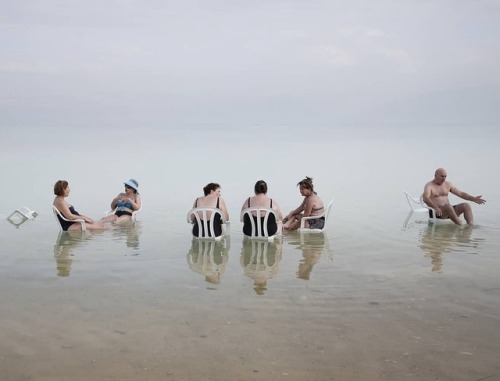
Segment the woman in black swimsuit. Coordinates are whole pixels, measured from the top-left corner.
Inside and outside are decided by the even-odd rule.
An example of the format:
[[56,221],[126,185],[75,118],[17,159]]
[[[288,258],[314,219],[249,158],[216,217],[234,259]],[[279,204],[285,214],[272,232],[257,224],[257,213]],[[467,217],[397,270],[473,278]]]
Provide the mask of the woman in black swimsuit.
[[[276,234],[279,230],[281,233],[281,227],[282,213],[276,201],[267,196],[267,184],[263,179],[256,182],[254,188],[255,196],[248,198],[243,204],[241,210],[252,207],[257,207],[270,208],[276,211],[278,217],[277,221],[273,213],[268,216],[267,226],[269,236]],[[243,233],[247,236],[252,236],[252,226],[250,218],[248,214],[245,214],[243,220]],[[254,222],[255,224],[260,223],[263,228],[263,226],[265,217],[253,215]],[[251,213],[257,213],[256,211]]]
[[[84,220],[86,225],[86,230],[102,230],[107,228],[103,223],[97,222],[86,216],[79,214],[74,207],[65,201],[65,198],[69,196],[70,190],[68,182],[64,180],[58,180],[54,186],[54,193],[56,196],[54,199],[53,204],[66,219],[71,220]],[[81,224],[76,222],[68,221],[63,220],[59,215],[57,215],[62,227],[63,231],[68,231],[81,230]]]
[[[196,199],[193,205],[193,208],[199,208],[204,207],[213,208],[217,208],[221,210],[226,222],[229,220],[229,215],[224,201],[221,196],[220,185],[216,183],[208,183],[203,189],[204,193],[204,197],[200,197]],[[216,238],[222,234],[222,223],[221,218],[214,218],[214,231]],[[192,222],[194,225],[192,231],[193,235],[196,237],[200,236],[200,228],[193,214],[192,217]],[[202,232],[201,236],[205,236],[203,229],[203,223],[201,227]],[[211,219],[211,213],[206,217]],[[208,227],[209,228],[210,221],[207,221]],[[207,235],[210,235],[210,228],[209,231]],[[201,214],[199,218],[203,218]]]
[[323,202],[314,190],[312,178],[308,177],[300,181],[298,184],[301,195],[304,196],[304,200],[299,207],[289,213],[285,218],[283,228],[287,230],[297,230],[300,226],[301,220],[303,217],[318,216],[318,218],[307,220],[305,222],[305,227],[313,229],[321,229],[324,227],[325,219],[323,216],[324,210],[324,206]]

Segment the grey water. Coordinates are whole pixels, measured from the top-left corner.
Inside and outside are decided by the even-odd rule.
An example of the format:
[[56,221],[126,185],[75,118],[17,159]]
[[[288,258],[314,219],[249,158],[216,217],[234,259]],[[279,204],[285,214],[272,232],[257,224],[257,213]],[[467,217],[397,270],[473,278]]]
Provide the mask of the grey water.
[[[425,379],[436,374],[440,379],[469,380],[500,373],[494,354],[500,349],[498,326],[500,313],[499,248],[500,182],[494,171],[499,160],[499,135],[493,127],[437,126],[394,127],[254,125],[184,125],[164,127],[118,128],[5,128],[0,141],[3,187],[0,207],[2,334],[0,374],[2,380],[32,379],[41,380],[94,377],[117,379],[199,379],[209,374],[211,378],[264,379],[275,377],[322,379],[393,379]],[[325,203],[333,200],[333,210],[324,234],[287,233],[276,243],[254,243],[244,240],[238,213],[259,178],[267,181],[270,195],[286,213],[302,202],[296,184],[307,175],[313,177],[316,190]],[[51,211],[53,183],[61,178],[69,181],[71,192],[68,200],[81,213],[98,220],[128,178],[137,178],[144,206],[135,224],[90,234],[60,233]],[[402,189],[418,197],[438,166],[448,169],[448,181],[472,195],[484,195],[486,205],[473,205],[475,227],[428,223],[426,215],[410,214]],[[218,182],[230,213],[229,236],[221,243],[193,241],[185,215],[208,182]],[[34,220],[15,226],[6,219],[11,212],[25,205],[39,214]],[[220,370],[212,365],[223,359],[231,364]]]

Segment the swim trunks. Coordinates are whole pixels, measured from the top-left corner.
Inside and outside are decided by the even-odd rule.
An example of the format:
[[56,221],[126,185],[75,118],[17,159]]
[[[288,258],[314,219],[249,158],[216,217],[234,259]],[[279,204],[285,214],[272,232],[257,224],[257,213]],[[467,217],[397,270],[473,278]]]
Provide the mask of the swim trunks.
[[307,220],[310,229],[321,229],[324,227],[325,221],[325,217],[321,217],[319,218],[311,219]]
[[[432,209],[429,209],[429,218],[433,218],[434,217],[434,213]],[[435,218],[440,219],[449,219],[449,217],[446,217],[438,216],[436,214]],[[456,206],[458,205],[453,205],[453,208],[456,212]]]

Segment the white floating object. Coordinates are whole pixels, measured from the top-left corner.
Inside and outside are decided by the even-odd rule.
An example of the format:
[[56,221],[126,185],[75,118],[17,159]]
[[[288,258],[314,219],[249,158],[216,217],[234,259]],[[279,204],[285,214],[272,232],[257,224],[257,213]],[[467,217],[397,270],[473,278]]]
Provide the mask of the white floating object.
[[16,209],[7,219],[11,223],[17,227],[19,226],[28,220],[32,220],[36,218],[38,215],[38,213],[29,209],[28,207],[22,207],[24,208]]

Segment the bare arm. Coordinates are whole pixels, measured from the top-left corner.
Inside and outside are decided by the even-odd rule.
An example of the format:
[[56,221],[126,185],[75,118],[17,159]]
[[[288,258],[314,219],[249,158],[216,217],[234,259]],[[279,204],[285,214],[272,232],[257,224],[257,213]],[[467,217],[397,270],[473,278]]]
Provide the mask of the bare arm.
[[82,215],[77,215],[72,213],[66,203],[66,202],[60,200],[56,200],[54,204],[67,220],[83,220],[86,222],[90,223],[94,223],[94,221],[90,218],[86,216]]
[[283,218],[283,216],[280,208],[278,204],[274,200],[273,203],[273,209],[277,212],[278,216],[278,219],[281,221]]
[[229,221],[229,216],[224,200],[221,198],[219,198],[220,202],[220,208],[223,212],[225,217],[226,222]]
[[300,206],[291,212],[289,213],[287,217],[290,217],[298,214],[302,212],[304,209],[306,201],[306,198],[304,198],[304,199]]
[[473,196],[468,194],[468,193],[462,191],[455,187],[450,188],[450,192],[458,197],[462,198],[462,199],[474,202],[478,204],[483,204],[487,201],[483,199],[481,195],[477,196]]
[[312,200],[311,201],[312,197],[307,197],[305,204],[304,211],[304,217],[307,217],[311,215],[312,209],[314,205],[313,201]]
[[116,207],[116,205],[117,201],[121,199],[124,195],[125,194],[121,193],[119,194],[112,200],[111,204],[111,208],[113,211]]
[[424,188],[423,197],[423,201],[430,207],[434,209],[439,209],[434,204],[431,199],[431,188],[428,183]]

